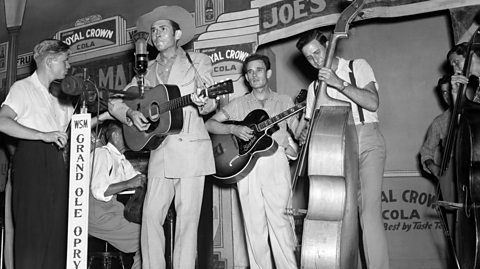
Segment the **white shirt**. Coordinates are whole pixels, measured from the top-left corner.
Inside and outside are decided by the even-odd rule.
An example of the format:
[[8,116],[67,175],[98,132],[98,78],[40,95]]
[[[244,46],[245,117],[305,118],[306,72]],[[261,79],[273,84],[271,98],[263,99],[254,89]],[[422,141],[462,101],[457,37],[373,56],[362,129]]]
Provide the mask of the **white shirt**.
[[113,195],[107,196],[103,195],[111,184],[122,182],[130,179],[139,174],[125,157],[124,155],[117,150],[117,148],[110,143],[108,144],[99,148],[95,149],[95,157],[92,153],[91,157],[94,164],[92,167],[91,192],[95,199],[107,202],[112,199]]
[[[362,59],[356,59],[353,65],[357,88],[363,88],[369,83],[373,81],[378,91],[378,83],[377,83],[372,69],[366,60]],[[336,89],[328,86],[327,89],[327,94],[332,98],[349,102],[351,105],[353,117],[355,124],[361,124],[359,116],[357,104]],[[350,61],[337,57],[338,61],[337,69],[335,72],[338,77],[351,84],[349,73],[351,71],[348,65]],[[319,84],[314,81],[308,86],[307,103],[305,113],[305,118],[310,119],[314,108],[315,95],[315,91],[314,87]],[[377,112],[371,112],[363,108],[365,123],[379,122]]]
[[39,80],[36,71],[31,76],[16,82],[12,86],[2,106],[7,105],[17,114],[15,120],[22,125],[42,132],[61,131],[66,131],[72,115],[74,111],[73,106],[67,102],[62,103],[59,99],[50,94],[48,89],[41,84]]

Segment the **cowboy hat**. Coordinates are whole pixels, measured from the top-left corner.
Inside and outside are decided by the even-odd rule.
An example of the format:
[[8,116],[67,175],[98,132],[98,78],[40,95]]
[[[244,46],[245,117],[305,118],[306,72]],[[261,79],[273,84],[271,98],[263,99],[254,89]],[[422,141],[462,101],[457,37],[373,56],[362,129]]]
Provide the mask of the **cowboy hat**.
[[[145,14],[138,18],[136,23],[136,27],[137,31],[150,33],[150,30],[153,23],[159,20],[168,20],[176,22],[179,26],[182,34],[178,42],[178,46],[183,46],[194,38],[195,28],[194,20],[190,13],[181,7],[177,6],[159,6],[150,12]],[[152,44],[151,37],[148,43]]]

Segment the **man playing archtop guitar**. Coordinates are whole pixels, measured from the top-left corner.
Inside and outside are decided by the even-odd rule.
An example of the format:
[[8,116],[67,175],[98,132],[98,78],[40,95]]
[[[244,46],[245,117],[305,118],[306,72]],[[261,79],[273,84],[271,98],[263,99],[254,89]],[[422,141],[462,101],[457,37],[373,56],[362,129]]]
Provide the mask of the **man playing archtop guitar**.
[[[243,213],[250,268],[273,268],[272,256],[276,268],[281,269],[286,268],[290,269],[297,268],[294,252],[295,240],[292,217],[284,214],[285,208],[289,208],[291,176],[285,149],[288,145],[288,138],[287,125],[294,131],[298,120],[294,117],[289,117],[286,121],[278,122],[279,130],[273,133],[272,137],[278,144],[278,149],[271,155],[259,158],[251,171],[237,183],[241,206]],[[252,110],[262,109],[270,116],[274,116],[293,107],[293,102],[289,96],[279,94],[273,91],[268,85],[268,80],[272,74],[268,57],[254,53],[245,59],[243,69],[245,77],[252,89],[250,93],[235,99],[224,107],[206,122],[207,131],[213,134],[232,134],[246,142],[254,137],[254,130],[244,125],[226,123],[226,121],[243,121]]]

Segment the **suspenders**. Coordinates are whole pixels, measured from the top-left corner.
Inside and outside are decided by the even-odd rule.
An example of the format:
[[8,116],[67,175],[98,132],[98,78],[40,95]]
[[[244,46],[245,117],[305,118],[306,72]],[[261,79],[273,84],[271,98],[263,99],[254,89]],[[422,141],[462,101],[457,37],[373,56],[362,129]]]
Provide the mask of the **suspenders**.
[[[353,70],[353,60],[349,61],[349,67],[351,71],[350,73],[349,71],[350,81],[352,82],[350,82],[353,86],[357,87],[355,78]],[[358,114],[359,112],[359,118],[362,125],[364,125],[364,117],[363,110],[361,106],[357,104]]]
[[[354,86],[357,87],[355,78],[353,70],[353,60],[352,60],[350,61],[349,62],[349,67],[351,71],[352,72],[349,72],[350,79],[350,83]],[[359,118],[362,125],[364,125],[364,121],[365,121],[362,107],[357,104],[358,114],[359,112]],[[317,95],[317,86],[318,80],[315,80],[314,82],[315,96]]]

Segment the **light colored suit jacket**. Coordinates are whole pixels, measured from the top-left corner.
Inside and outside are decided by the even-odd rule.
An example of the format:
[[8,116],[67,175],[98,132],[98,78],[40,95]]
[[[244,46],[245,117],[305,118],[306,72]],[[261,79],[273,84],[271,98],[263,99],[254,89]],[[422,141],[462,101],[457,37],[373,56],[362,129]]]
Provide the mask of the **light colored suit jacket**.
[[[158,177],[177,178],[214,174],[215,170],[212,145],[209,135],[204,125],[204,121],[195,105],[183,107],[183,128],[179,134],[169,135],[157,149],[151,151],[148,170],[148,178]],[[211,76],[212,66],[210,59],[207,55],[193,52],[188,52],[198,72],[198,74],[186,57],[186,53],[182,48],[178,48],[176,58],[169,75],[168,81],[162,82],[157,72],[158,64],[156,60],[150,61],[147,73],[145,76],[145,85],[152,87],[162,83],[167,84],[173,84],[178,86],[182,96],[190,94],[197,90],[204,82],[209,86],[214,83]],[[109,102],[109,112],[116,118],[125,124],[129,123],[126,117],[128,106],[122,102]],[[136,77],[132,81],[125,89],[137,85]],[[164,170],[164,174],[159,173]],[[158,167],[161,165],[165,167]]]

